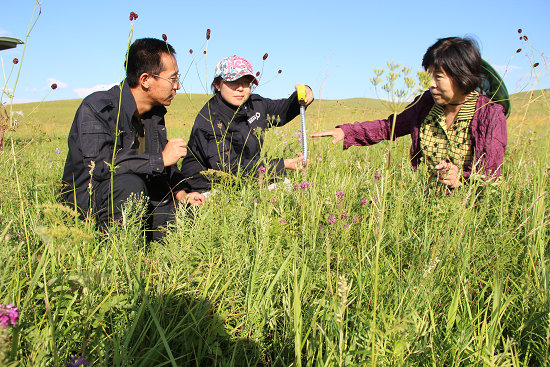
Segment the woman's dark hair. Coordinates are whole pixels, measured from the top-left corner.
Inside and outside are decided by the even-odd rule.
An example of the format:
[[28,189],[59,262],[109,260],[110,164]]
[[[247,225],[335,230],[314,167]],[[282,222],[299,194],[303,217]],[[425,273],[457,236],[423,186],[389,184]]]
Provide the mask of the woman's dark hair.
[[139,76],[144,73],[153,74],[157,75],[164,70],[164,66],[161,61],[161,54],[163,53],[174,56],[175,52],[174,48],[169,44],[162,40],[151,38],[142,38],[133,42],[128,51],[126,66],[126,77],[128,85],[133,88],[139,85]]
[[461,89],[465,91],[465,93],[469,93],[476,89],[480,84],[482,79],[481,74],[481,58],[479,49],[476,43],[470,39],[465,39],[458,37],[450,37],[440,39],[428,49],[423,57],[422,64],[425,70],[433,66],[435,69],[442,68],[445,72],[457,85]]

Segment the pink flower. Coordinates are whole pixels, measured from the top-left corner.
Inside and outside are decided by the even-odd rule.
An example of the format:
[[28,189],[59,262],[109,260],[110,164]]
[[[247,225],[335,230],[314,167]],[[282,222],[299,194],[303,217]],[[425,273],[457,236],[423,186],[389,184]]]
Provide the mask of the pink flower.
[[336,223],[338,220],[338,218],[333,215],[331,215],[330,217],[329,215],[328,222],[331,224]]
[[304,181],[300,183],[300,186],[302,190],[304,190],[310,186],[312,185],[309,182],[305,181]]
[[360,202],[360,205],[365,205],[367,201],[367,198],[365,197],[363,197]]
[[344,192],[341,190],[340,190],[336,192],[336,196],[338,196],[340,200],[345,196]]
[[375,203],[378,202],[378,198],[377,197],[373,197],[371,200],[371,202]]
[[207,29],[206,34],[206,39],[208,40],[210,39],[211,31],[210,29]]
[[374,175],[374,177],[377,181],[378,180],[382,177],[381,176],[377,170]]
[[0,326],[5,329],[8,325],[9,324],[14,327],[17,325],[18,317],[19,316],[18,309],[17,307],[14,307],[12,303],[11,303],[6,306],[7,305],[1,305],[0,303]]
[[254,204],[258,203],[258,199],[256,198],[255,197],[252,201],[253,205]]
[[342,212],[344,213],[341,213],[340,218],[344,220],[348,218],[348,214],[346,212]]
[[270,201],[273,205],[277,203],[277,200],[274,198],[273,197]]
[[258,169],[259,174],[260,173],[262,173],[266,172],[266,168],[264,166],[260,166]]
[[281,218],[280,221],[281,224],[285,224],[288,222],[284,219],[286,218]]

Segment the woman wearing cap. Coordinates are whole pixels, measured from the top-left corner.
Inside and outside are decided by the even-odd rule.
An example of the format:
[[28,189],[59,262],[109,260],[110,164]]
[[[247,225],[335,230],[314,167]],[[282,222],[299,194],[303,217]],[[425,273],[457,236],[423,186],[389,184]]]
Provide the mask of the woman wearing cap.
[[[300,106],[295,91],[288,99],[272,100],[251,93],[252,87],[258,84],[251,65],[246,59],[236,56],[223,58],[216,66],[212,89],[214,95],[203,107],[197,116],[187,144],[188,153],[182,163],[181,171],[185,179],[184,186],[193,191],[203,192],[211,190],[211,181],[202,172],[209,170],[221,171],[232,174],[257,175],[260,170],[270,175],[283,174],[285,170],[301,170],[303,157],[299,154],[294,158],[263,161],[259,158],[263,142],[262,131],[272,126],[282,126],[298,115]],[[306,87],[306,107],[315,99],[310,88]]]
[[[460,186],[463,179],[468,179],[473,171],[481,172],[484,179],[499,176],[507,141],[506,120],[503,106],[493,102],[487,97],[476,91],[481,82],[481,58],[478,47],[470,40],[457,37],[441,38],[428,49],[423,58],[422,65],[432,76],[430,89],[416,99],[401,113],[396,118],[394,134],[393,138],[410,134],[412,139],[410,154],[412,168],[416,169],[420,161],[425,162],[434,179],[452,188]],[[391,138],[393,115],[387,119],[340,125],[333,129],[311,134],[312,137],[333,136],[333,144],[344,139],[343,148],[346,149],[353,145],[371,145]]]

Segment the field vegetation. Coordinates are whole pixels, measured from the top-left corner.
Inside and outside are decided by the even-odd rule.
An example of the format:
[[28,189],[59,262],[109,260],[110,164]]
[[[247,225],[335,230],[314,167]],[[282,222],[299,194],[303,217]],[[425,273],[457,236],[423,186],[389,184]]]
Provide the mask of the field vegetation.
[[[94,221],[80,222],[71,210],[58,204],[60,181],[67,149],[66,138],[79,100],[14,105],[19,126],[8,133],[0,160],[0,303],[17,305],[19,313],[17,327],[4,329],[5,364],[36,366],[64,366],[81,358],[95,365],[175,366],[188,365],[304,365],[533,366],[550,364],[550,302],[548,178],[550,109],[547,90],[512,95],[512,114],[509,119],[509,142],[501,180],[485,184],[477,180],[450,194],[430,188],[425,171],[411,172],[408,160],[409,137],[367,148],[342,149],[326,140],[309,141],[311,164],[305,173],[289,173],[290,185],[267,191],[268,180],[242,180],[233,185],[217,184],[217,195],[194,212],[194,221],[182,209],[164,240],[148,244],[139,224],[144,202],[138,199],[129,202],[123,221],[106,234],[95,229]],[[316,100],[307,110],[309,132],[343,123],[382,117],[391,113],[385,101],[353,99],[337,101]],[[204,95],[178,95],[166,118],[170,135],[187,137],[196,113],[208,97]],[[300,149],[298,119],[281,128],[268,131],[266,155],[291,156]],[[387,165],[387,149],[392,146],[392,163]]]

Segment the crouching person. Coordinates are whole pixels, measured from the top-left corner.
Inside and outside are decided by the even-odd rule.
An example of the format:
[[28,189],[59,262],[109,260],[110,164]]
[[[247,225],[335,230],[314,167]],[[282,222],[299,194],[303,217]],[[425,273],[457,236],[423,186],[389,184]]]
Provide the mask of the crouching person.
[[164,234],[159,228],[175,217],[175,206],[179,203],[198,205],[204,204],[204,196],[196,192],[187,193],[182,188],[182,178],[176,167],[178,160],[186,155],[187,145],[183,138],[167,139],[164,117],[166,110],[180,88],[178,67],[173,47],[159,39],[146,38],[136,40],[128,50],[125,81],[107,91],[95,92],[84,99],[76,113],[68,138],[68,152],[62,180],[62,201],[78,210],[82,219],[89,213],[95,216],[100,227],[106,229],[113,220],[118,220],[122,214],[122,205],[131,195],[146,195],[149,199],[146,228],[148,240],[157,240]]

